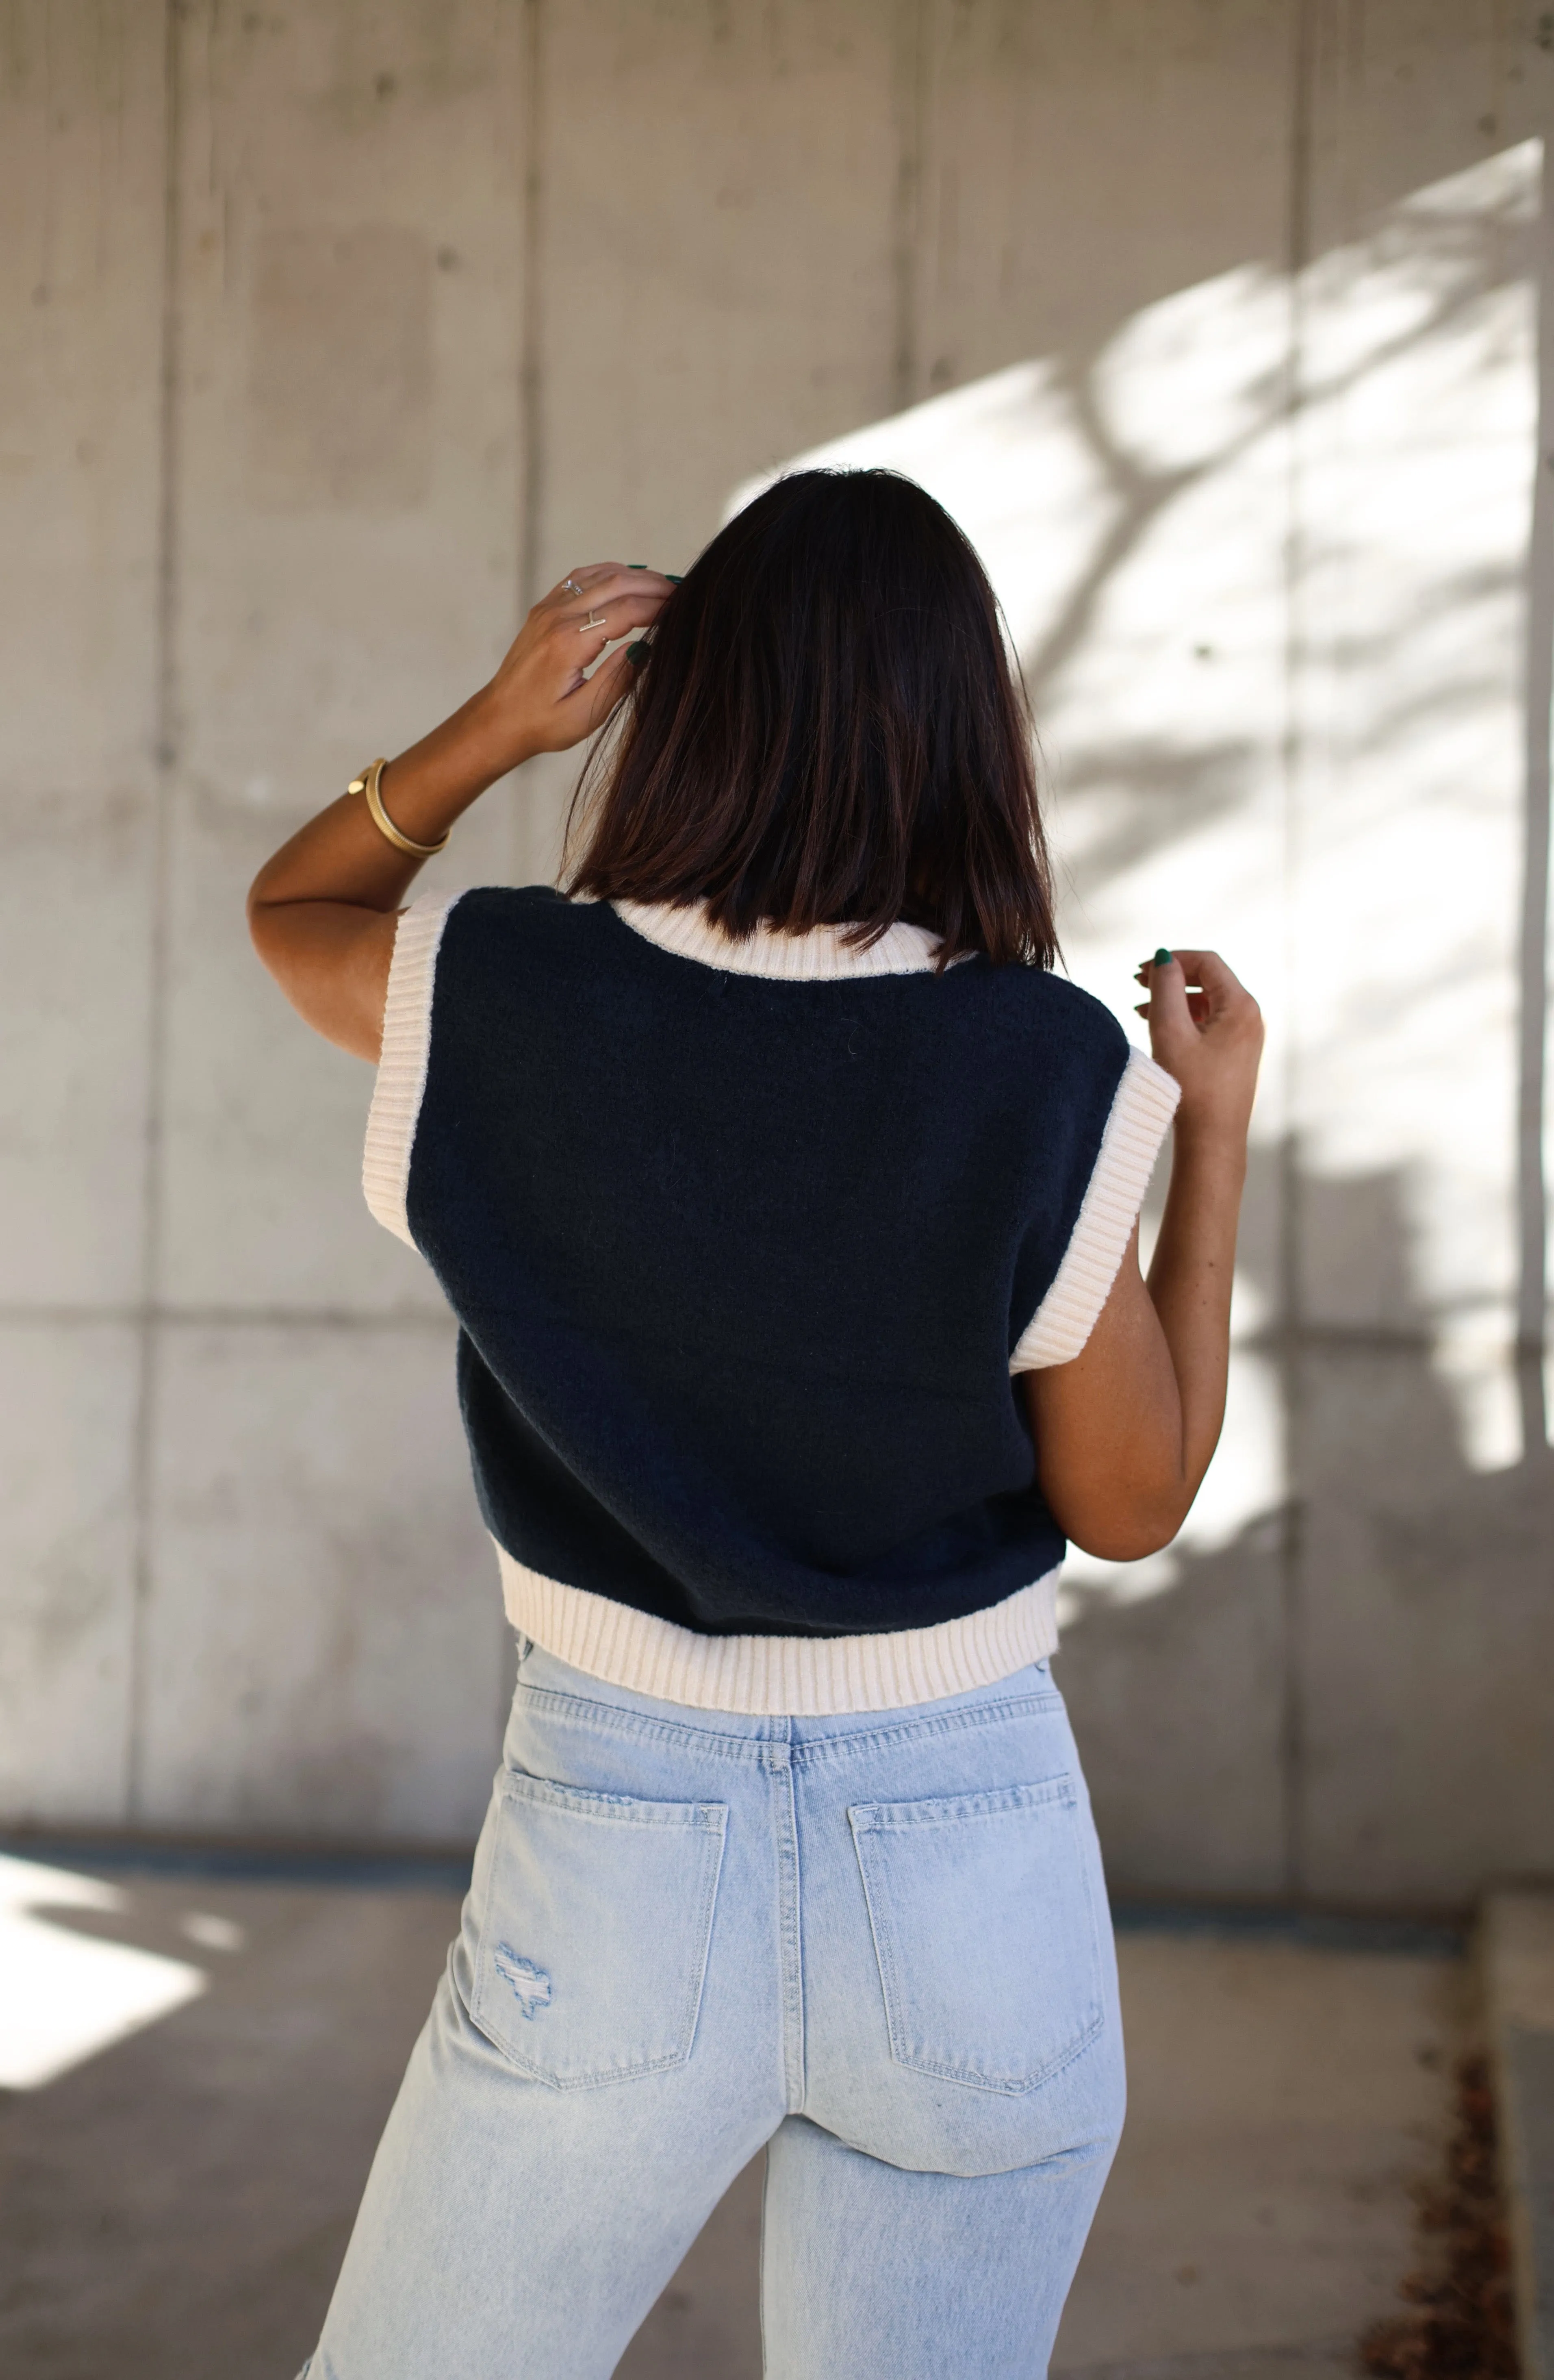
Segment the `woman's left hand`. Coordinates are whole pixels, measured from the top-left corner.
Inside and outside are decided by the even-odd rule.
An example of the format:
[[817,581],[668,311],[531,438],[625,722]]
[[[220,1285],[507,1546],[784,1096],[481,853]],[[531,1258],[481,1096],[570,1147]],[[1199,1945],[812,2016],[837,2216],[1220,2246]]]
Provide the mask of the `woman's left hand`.
[[1177,1132],[1203,1130],[1222,1135],[1244,1149],[1254,1099],[1264,1038],[1263,1021],[1257,1003],[1218,953],[1205,951],[1161,952],[1140,967],[1136,978],[1150,995],[1135,1011],[1148,1023],[1153,1057],[1179,1081],[1182,1096],[1177,1116]]

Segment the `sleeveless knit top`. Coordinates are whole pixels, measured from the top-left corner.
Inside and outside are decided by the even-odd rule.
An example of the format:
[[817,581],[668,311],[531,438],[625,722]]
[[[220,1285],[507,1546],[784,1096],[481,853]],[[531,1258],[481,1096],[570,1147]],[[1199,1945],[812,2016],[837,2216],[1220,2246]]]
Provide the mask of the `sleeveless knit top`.
[[515,1628],[596,1678],[706,1709],[811,1714],[901,1706],[995,1682],[1055,1649],[1055,1586],[1065,1543],[1039,1491],[1020,1373],[1078,1354],[1116,1277],[1178,1090],[1099,1002],[1053,973],[972,957],[936,973],[934,937],[904,923],[860,951],[835,928],[731,941],[697,909],[573,902],[548,889],[488,889],[416,902],[398,928],[363,1173],[370,1210],[430,1263],[459,1323],[458,1385],[477,1488]]

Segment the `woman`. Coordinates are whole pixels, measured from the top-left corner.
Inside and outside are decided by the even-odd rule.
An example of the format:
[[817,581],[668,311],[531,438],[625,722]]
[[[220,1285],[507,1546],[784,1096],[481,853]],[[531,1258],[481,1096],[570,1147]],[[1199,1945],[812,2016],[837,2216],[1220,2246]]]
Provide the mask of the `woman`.
[[[1049,1659],[1064,1538],[1112,1560],[1149,1553],[1180,1527],[1222,1420],[1233,1245],[1262,1027],[1255,1003],[1212,953],[1159,952],[1141,972],[1154,1059],[1133,1050],[1107,1010],[1060,978],[1027,725],[985,574],[960,531],[922,491],[892,474],[807,472],[777,483],[716,537],[682,584],[635,565],[578,568],[536,607],[491,684],[418,746],[370,771],[267,864],[250,896],[258,951],[310,1025],[379,1067],[363,1177],[371,1211],[428,1257],[461,1324],[457,1374],[477,1485],[522,1655],[511,1725],[458,1940],[383,2138],[311,2373],[317,2380],[596,2380],[609,2372],[728,2181],[767,2143],[763,2278],[767,2372],[778,2380],[1040,2374],[1123,2119],[1122,2049],[1104,1886],[1082,1778]],[[399,907],[419,863],[486,787],[536,752],[573,746],[608,721],[569,892],[489,890]],[[1138,1271],[1136,1214],[1174,1109],[1172,1187],[1147,1285]]]

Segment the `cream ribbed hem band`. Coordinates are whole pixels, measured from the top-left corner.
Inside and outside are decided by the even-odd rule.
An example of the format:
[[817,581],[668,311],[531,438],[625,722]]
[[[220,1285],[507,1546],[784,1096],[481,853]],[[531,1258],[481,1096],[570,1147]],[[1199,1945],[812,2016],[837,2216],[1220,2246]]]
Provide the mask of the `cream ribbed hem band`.
[[1081,1353],[1113,1284],[1141,1206],[1157,1156],[1181,1095],[1175,1079],[1143,1052],[1133,1050],[1115,1093],[1098,1158],[1070,1242],[1050,1286],[1010,1359],[1011,1374],[1064,1364]]
[[362,1179],[366,1204],[376,1220],[409,1245],[414,1245],[407,1213],[407,1188],[416,1126],[424,1092],[429,1060],[433,983],[438,948],[455,895],[425,895],[401,916],[395,941],[386,995],[380,1061],[366,1133]]
[[514,1628],[552,1655],[601,1682],[686,1706],[752,1715],[822,1716],[904,1708],[997,1682],[1056,1651],[1058,1568],[990,1608],[926,1628],[839,1637],[706,1636],[529,1570],[497,1546],[506,1615]]

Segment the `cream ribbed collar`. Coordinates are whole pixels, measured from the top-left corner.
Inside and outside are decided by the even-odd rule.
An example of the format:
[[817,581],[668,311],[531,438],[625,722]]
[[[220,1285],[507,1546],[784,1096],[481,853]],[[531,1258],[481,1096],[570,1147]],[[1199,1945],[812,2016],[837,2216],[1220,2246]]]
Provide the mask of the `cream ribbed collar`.
[[622,920],[634,931],[669,952],[726,972],[782,979],[809,981],[931,972],[936,963],[940,939],[928,929],[901,920],[892,925],[879,940],[864,949],[845,943],[844,926],[821,926],[801,934],[782,933],[762,923],[746,939],[735,940],[709,919],[702,905],[686,906],[618,901],[612,905]]

